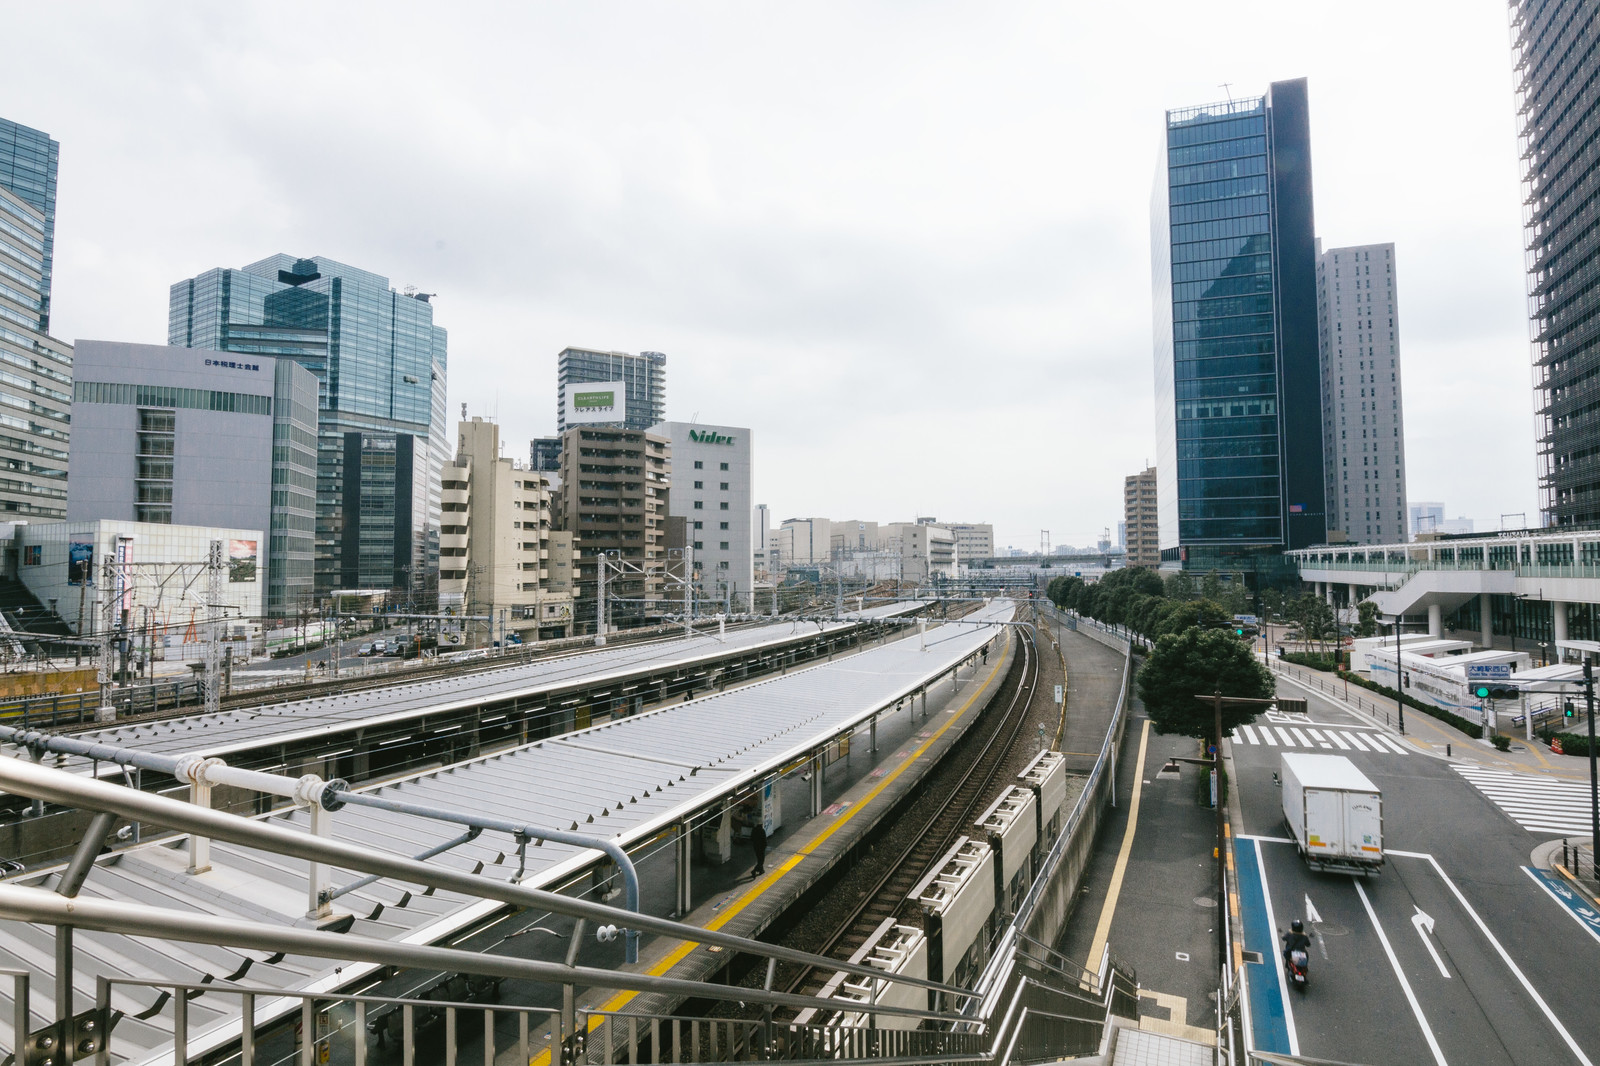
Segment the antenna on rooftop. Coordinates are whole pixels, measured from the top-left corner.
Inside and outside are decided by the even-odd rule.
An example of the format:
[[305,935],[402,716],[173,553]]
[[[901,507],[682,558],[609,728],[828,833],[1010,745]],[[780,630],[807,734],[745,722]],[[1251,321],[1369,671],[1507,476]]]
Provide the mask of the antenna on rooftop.
[[1221,83],[1219,87],[1223,87],[1229,103],[1232,104],[1231,89],[1231,83]]

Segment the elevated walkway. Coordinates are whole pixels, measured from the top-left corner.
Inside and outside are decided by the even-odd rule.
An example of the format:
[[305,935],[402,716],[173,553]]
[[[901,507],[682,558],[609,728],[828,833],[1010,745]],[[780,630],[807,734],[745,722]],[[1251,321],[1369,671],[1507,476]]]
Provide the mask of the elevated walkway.
[[1394,588],[1376,591],[1369,597],[1383,614],[1391,616],[1420,613],[1436,606],[1446,613],[1453,612],[1483,594],[1511,595],[1516,591],[1516,574],[1513,570],[1420,569],[1413,572]]

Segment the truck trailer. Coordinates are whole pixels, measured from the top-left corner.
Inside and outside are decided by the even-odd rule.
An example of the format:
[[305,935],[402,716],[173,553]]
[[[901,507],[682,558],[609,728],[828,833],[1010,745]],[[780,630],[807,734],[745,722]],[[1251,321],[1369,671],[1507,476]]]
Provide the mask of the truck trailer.
[[1281,756],[1281,783],[1284,818],[1301,855],[1311,870],[1369,876],[1378,873],[1383,863],[1382,798],[1380,790],[1345,756],[1285,752]]

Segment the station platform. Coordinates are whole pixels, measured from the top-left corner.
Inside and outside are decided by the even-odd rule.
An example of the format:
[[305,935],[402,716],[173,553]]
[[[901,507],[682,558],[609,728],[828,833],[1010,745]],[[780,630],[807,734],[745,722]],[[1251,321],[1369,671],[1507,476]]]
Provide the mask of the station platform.
[[[871,752],[860,733],[848,756],[829,765],[823,794],[828,805],[814,818],[787,816],[784,828],[771,836],[763,875],[753,873],[754,853],[748,842],[742,842],[733,861],[722,865],[694,864],[695,896],[703,901],[679,920],[705,928],[756,939],[875,827],[902,798],[920,788],[929,769],[958,741],[998,689],[1017,652],[1016,638],[1008,635],[997,642],[993,652],[959,673],[926,702],[878,719],[878,752]],[[638,964],[612,963],[617,968],[688,980],[719,982],[729,957],[718,947],[655,938],[641,943]],[[677,1001],[654,994],[593,992],[579,995],[576,1009],[660,1015],[671,1013]],[[802,810],[809,784],[798,771],[783,778],[784,810]],[[663,905],[664,879],[646,876],[641,864],[641,877],[655,886],[647,892],[646,910]],[[532,1066],[548,1066],[550,1031],[545,1032]],[[534,990],[504,989],[505,999]]]
[[[738,687],[360,790],[412,804],[609,838],[627,849],[640,874],[642,911],[734,932],[757,932],[821,874],[954,742],[1005,670],[1014,604],[999,600],[961,619]],[[573,923],[467,895],[360,877],[360,871],[316,866],[212,840],[207,868],[190,873],[185,837],[117,848],[97,862],[80,892],[83,898],[147,902],[212,916],[302,926],[308,902],[334,890],[336,918],[353,934],[542,959],[564,959]],[[460,826],[411,814],[348,805],[327,819],[323,831],[333,838],[401,854],[434,853],[433,864],[622,905],[617,872],[595,850],[549,841],[519,851],[504,833],[457,840]],[[358,989],[384,995],[415,993],[439,976],[408,970],[395,977],[368,963],[337,965],[301,956],[175,944],[80,930],[75,942],[77,994],[91,998],[96,975],[120,972],[127,958],[141,958],[142,971],[181,983],[240,980],[263,990]],[[772,834],[766,876],[750,879],[753,852],[730,834],[732,809],[763,799],[776,800],[781,821]],[[191,1053],[219,1052],[238,1040],[239,1015],[223,1001],[205,997],[190,1005]],[[716,954],[669,942],[643,945],[642,968],[715,973]],[[152,1004],[127,999],[118,1037],[158,1058],[172,1037],[159,1020],[139,1017]],[[47,934],[9,922],[0,925],[0,954],[45,959]],[[560,988],[506,981],[499,997],[505,1003],[559,1006]],[[620,969],[624,945],[597,942],[590,929],[579,943],[577,962]],[[272,822],[310,832],[309,812],[299,807],[271,814]],[[29,871],[17,883],[47,886],[60,870]],[[47,1005],[55,989],[43,978],[34,992]]]

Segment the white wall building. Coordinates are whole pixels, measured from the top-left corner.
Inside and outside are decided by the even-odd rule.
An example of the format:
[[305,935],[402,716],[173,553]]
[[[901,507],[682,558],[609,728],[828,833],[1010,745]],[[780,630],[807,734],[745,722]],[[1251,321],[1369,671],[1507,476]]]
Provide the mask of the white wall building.
[[[1319,240],[1317,264],[1319,343],[1322,377],[1327,528],[1330,542],[1337,542],[1339,531],[1353,543],[1386,543],[1406,536],[1408,525],[1403,410],[1399,360],[1396,264],[1393,243],[1322,250]],[[1367,344],[1356,344],[1358,330],[1370,339]]]
[[948,528],[919,521],[911,523],[891,523],[880,527],[880,542],[885,549],[898,552],[901,559],[901,579],[909,582],[924,583],[935,577],[955,577],[957,562],[957,544],[955,534]]
[[781,562],[784,567],[827,562],[830,558],[833,522],[825,518],[791,518],[783,521],[775,535],[776,546],[782,557]]
[[950,530],[955,535],[958,554],[961,560],[968,561],[995,557],[995,549],[993,529],[992,524],[978,523],[944,522],[938,524]]
[[[200,658],[207,634],[207,562],[212,541],[222,541],[221,606],[228,632],[259,623],[264,613],[268,574],[263,530],[219,528],[160,523],[99,520],[21,524],[4,528],[17,552],[17,577],[43,606],[52,608],[78,634],[89,637],[101,631],[100,620],[107,601],[118,616],[125,609],[128,629],[141,648],[153,642],[156,659]],[[118,563],[108,585],[105,561]]]
[[684,519],[704,594],[722,601],[730,599],[736,610],[749,608],[754,579],[753,436],[749,428],[663,421],[654,426],[650,432],[670,438],[673,467],[667,514]]

